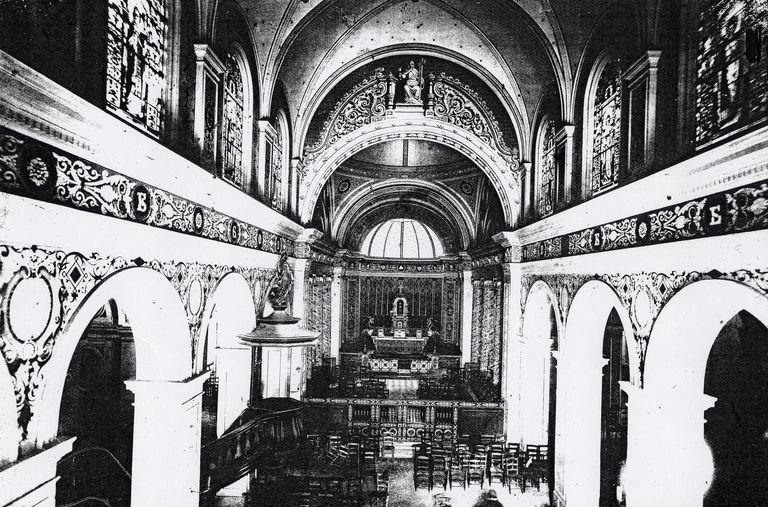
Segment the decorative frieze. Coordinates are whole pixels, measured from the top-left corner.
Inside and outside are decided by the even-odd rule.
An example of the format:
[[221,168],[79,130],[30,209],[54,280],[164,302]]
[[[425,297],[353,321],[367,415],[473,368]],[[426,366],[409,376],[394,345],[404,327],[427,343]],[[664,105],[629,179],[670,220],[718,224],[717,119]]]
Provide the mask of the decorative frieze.
[[522,260],[526,262],[658,244],[689,239],[701,238],[748,231],[768,229],[768,179],[756,183],[713,194],[703,197],[563,235],[524,245]]
[[[258,297],[274,271],[269,269],[153,260],[149,261],[139,258],[130,260],[120,257],[111,257],[93,253],[67,252],[36,247],[20,247],[0,244],[0,292],[4,295],[0,309],[0,352],[13,378],[20,424],[24,437],[33,412],[38,393],[43,383],[40,370],[51,358],[58,340],[82,304],[96,287],[110,276],[127,269],[138,267],[150,268],[162,274],[173,286],[185,308],[190,331],[192,355],[189,359],[194,368],[197,345],[201,332],[200,328],[207,302],[223,277],[232,272],[240,273],[248,283],[254,298]],[[23,306],[22,319],[14,317],[14,310]],[[260,308],[260,301],[254,301],[255,307]]]
[[89,162],[4,128],[0,128],[0,190],[30,198],[53,202],[68,207],[133,222],[272,253],[293,255],[295,246],[292,240],[261,229],[256,226],[95,164]]

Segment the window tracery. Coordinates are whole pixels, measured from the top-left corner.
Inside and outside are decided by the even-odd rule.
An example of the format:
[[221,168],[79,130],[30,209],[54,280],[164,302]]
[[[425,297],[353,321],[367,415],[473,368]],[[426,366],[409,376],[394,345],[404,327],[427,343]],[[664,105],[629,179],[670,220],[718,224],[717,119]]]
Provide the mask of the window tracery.
[[107,72],[106,95],[107,107],[114,111],[118,111],[154,135],[159,135],[162,128],[162,121],[165,80],[165,64],[168,23],[165,0],[108,0]]
[[614,187],[618,182],[620,162],[622,102],[622,68],[619,59],[614,58],[607,63],[601,73],[597,85],[594,97],[592,123],[592,148],[590,178],[592,194]]
[[222,177],[227,181],[238,187],[243,188],[243,141],[244,119],[244,93],[242,73],[239,63],[233,55],[229,53],[225,65],[224,88],[222,119],[221,144],[221,155]]

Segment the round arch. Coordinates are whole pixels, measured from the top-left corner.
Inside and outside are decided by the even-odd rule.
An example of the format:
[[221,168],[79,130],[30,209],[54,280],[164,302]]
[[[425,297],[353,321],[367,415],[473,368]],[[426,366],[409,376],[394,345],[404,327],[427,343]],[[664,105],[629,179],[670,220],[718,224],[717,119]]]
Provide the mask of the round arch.
[[555,295],[550,286],[539,279],[532,285],[525,303],[523,317],[523,332],[524,342],[522,346],[521,368],[523,372],[521,376],[520,411],[523,440],[527,443],[536,444],[547,444],[549,440],[550,404],[550,376],[552,361],[552,350],[558,348],[562,331],[561,312]]
[[201,369],[207,367],[202,363],[205,356],[208,364],[212,364],[218,381],[218,391],[216,421],[216,433],[219,437],[241,413],[250,399],[251,373],[251,348],[241,343],[236,336],[249,332],[256,326],[256,307],[251,289],[243,276],[234,272],[226,275],[220,280],[206,305],[200,330],[201,334],[198,344],[198,352],[196,359]]
[[465,249],[475,237],[474,230],[470,227],[473,222],[472,213],[465,202],[459,199],[446,186],[436,183],[413,179],[400,179],[379,181],[359,187],[346,198],[336,213],[337,218],[331,225],[331,235],[343,244],[356,217],[362,213],[373,203],[380,205],[388,199],[394,197],[399,200],[403,199],[406,193],[411,194],[415,191],[426,199],[421,204],[428,203],[437,211],[439,205],[440,211],[445,210],[452,222],[456,225],[462,236],[461,242]]
[[[396,56],[409,56],[416,52],[427,57],[439,58],[462,67],[476,76],[487,85],[505,109],[514,127],[520,153],[527,153],[530,131],[528,114],[524,104],[520,103],[521,92],[510,71],[509,78],[506,82],[502,82],[484,67],[461,54],[448,48],[419,43],[415,44],[399,44],[383,47],[358,57],[339,68],[319,87],[313,96],[302,100],[302,106],[304,113],[300,116],[306,120],[296,128],[296,139],[294,156],[301,157],[311,122],[323,100],[343,78],[363,66],[370,63],[372,59],[379,60]],[[512,97],[518,97],[517,101]]]
[[602,281],[592,280],[583,285],[575,294],[566,320],[564,336],[557,359],[558,377],[557,381],[556,434],[556,460],[555,479],[556,485],[574,505],[598,505],[600,493],[601,414],[602,404],[603,342],[607,321],[612,311],[616,310],[622,324],[629,354],[631,383],[639,383],[639,362],[630,317],[620,298],[610,286]]
[[223,319],[232,318],[227,324],[227,328],[232,327],[235,332],[233,333],[226,329],[219,335],[223,340],[210,340],[207,346],[208,352],[217,347],[235,347],[240,345],[237,334],[251,331],[255,325],[256,311],[254,297],[246,280],[240,273],[232,272],[224,276],[215,287],[205,306],[200,328],[201,336],[197,343],[197,348],[195,356],[195,371],[203,371],[206,366],[204,362],[206,344],[205,333],[212,323],[215,324]]
[[135,267],[119,271],[108,277],[89,293],[63,328],[54,348],[51,359],[41,370],[45,383],[30,424],[30,439],[34,438],[38,446],[55,438],[58,430],[59,413],[65,380],[76,346],[95,315],[109,300],[115,300],[128,318],[134,339],[136,351],[136,378],[141,380],[180,381],[187,379],[192,373],[190,332],[185,309],[178,294],[171,283],[160,273],[149,268]]
[[375,122],[342,137],[329,149],[305,168],[306,178],[302,181],[300,193],[300,216],[302,223],[307,223],[311,220],[317,200],[323,187],[333,173],[345,160],[366,147],[383,142],[398,139],[426,139],[453,148],[466,156],[480,168],[487,175],[494,187],[501,202],[506,224],[514,228],[519,221],[520,187],[519,173],[506,167],[503,160],[491,153],[481,139],[473,134],[441,121],[420,116],[416,118],[390,118]]
[[[711,452],[704,438],[704,411],[713,406],[715,398],[704,394],[704,383],[710,351],[721,330],[734,315],[745,310],[768,327],[768,297],[749,286],[735,281],[721,280],[703,280],[684,287],[663,307],[653,327],[646,356],[643,389],[629,396],[630,407],[639,406],[633,422],[631,407],[629,424],[641,430],[641,438],[628,449],[627,468],[627,495],[635,498],[638,502],[648,504],[700,505],[711,482],[714,466]],[[686,469],[686,480],[681,482],[670,475]]]

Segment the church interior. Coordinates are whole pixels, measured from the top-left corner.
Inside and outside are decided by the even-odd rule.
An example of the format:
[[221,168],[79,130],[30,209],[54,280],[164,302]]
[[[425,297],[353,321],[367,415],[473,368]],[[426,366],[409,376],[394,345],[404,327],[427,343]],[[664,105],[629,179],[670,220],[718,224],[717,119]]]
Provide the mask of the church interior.
[[768,0],[4,0],[0,10],[0,506],[262,507],[389,506],[621,507],[768,506],[768,52]]

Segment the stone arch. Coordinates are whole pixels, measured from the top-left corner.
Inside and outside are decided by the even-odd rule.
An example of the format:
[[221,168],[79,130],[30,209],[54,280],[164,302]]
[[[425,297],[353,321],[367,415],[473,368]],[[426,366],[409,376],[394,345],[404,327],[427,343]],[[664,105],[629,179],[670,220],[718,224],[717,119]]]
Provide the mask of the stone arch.
[[332,174],[345,160],[366,147],[383,142],[398,139],[412,139],[429,140],[455,149],[469,158],[488,176],[501,201],[506,224],[513,227],[519,222],[520,187],[519,170],[509,168],[504,160],[494,152],[488,150],[487,145],[476,135],[444,122],[419,115],[417,118],[402,118],[392,117],[371,123],[344,136],[304,168],[305,176],[302,180],[299,197],[299,213],[302,223],[310,223],[321,190]]
[[473,222],[472,211],[465,202],[458,198],[446,187],[438,183],[421,180],[404,179],[379,181],[357,188],[343,202],[336,213],[339,218],[332,223],[331,234],[342,245],[350,246],[347,239],[357,217],[369,210],[373,201],[378,206],[390,199],[396,199],[399,203],[409,194],[415,194],[427,205],[441,214],[445,213],[451,224],[455,225],[461,236],[460,243],[465,250],[475,238],[475,231],[470,227]]
[[191,376],[191,344],[190,331],[184,307],[173,285],[160,273],[149,268],[137,267],[121,270],[107,277],[88,294],[68,321],[63,326],[50,361],[40,370],[45,382],[39,397],[30,426],[30,439],[34,438],[39,447],[54,438],[58,430],[59,412],[66,375],[77,344],[96,313],[112,298],[127,316],[133,333],[136,350],[136,378],[140,380],[183,381]]
[[[534,283],[529,292],[525,304],[523,316],[523,340],[521,352],[521,425],[524,442],[539,445],[549,442],[550,372],[552,361],[552,350],[558,347],[563,328],[561,314],[556,297],[550,286],[543,281],[539,280]],[[551,339],[552,330],[550,325],[554,325],[555,340]],[[550,322],[553,314],[555,322]]]
[[224,276],[218,283],[206,305],[200,330],[196,360],[201,372],[207,365],[203,363],[205,356],[209,365],[213,364],[218,382],[218,393],[217,436],[221,434],[245,408],[249,400],[251,380],[251,348],[238,340],[237,335],[251,331],[256,325],[256,308],[253,295],[247,282],[241,274],[232,272]]
[[[363,66],[370,63],[372,59],[379,60],[395,56],[407,56],[416,53],[429,57],[436,57],[455,64],[474,74],[486,85],[501,103],[512,122],[521,153],[526,153],[530,135],[529,118],[526,108],[519,100],[521,93],[516,81],[511,74],[502,78],[497,77],[484,66],[449,48],[420,43],[390,45],[367,53],[338,68],[317,90],[313,96],[303,100],[301,109],[306,113],[302,115],[306,120],[296,130],[296,151],[304,147],[312,119],[325,98],[343,78]],[[301,156],[301,152],[294,152],[294,156]]]
[[557,494],[563,495],[574,505],[598,505],[600,492],[601,413],[602,406],[603,342],[606,325],[611,312],[615,309],[621,321],[629,351],[630,369],[630,380],[633,384],[639,381],[639,367],[630,317],[620,298],[608,284],[600,281],[592,280],[583,285],[574,295],[565,325],[564,339],[557,356],[557,382],[555,484]]
[[[768,297],[756,290],[739,282],[724,280],[702,280],[687,286],[674,295],[662,309],[652,331],[646,356],[644,375],[644,388],[630,395],[630,413],[638,405],[638,418],[634,426],[643,432],[630,449],[627,462],[628,500],[632,495],[639,503],[658,502],[679,505],[700,505],[711,482],[714,466],[711,452],[704,438],[704,411],[713,406],[716,399],[703,393],[708,359],[713,345],[724,325],[740,311],[746,311],[768,327]],[[668,475],[673,470],[686,470],[686,481],[676,481]],[[630,432],[634,423],[630,419]],[[674,489],[664,489],[674,484]]]

